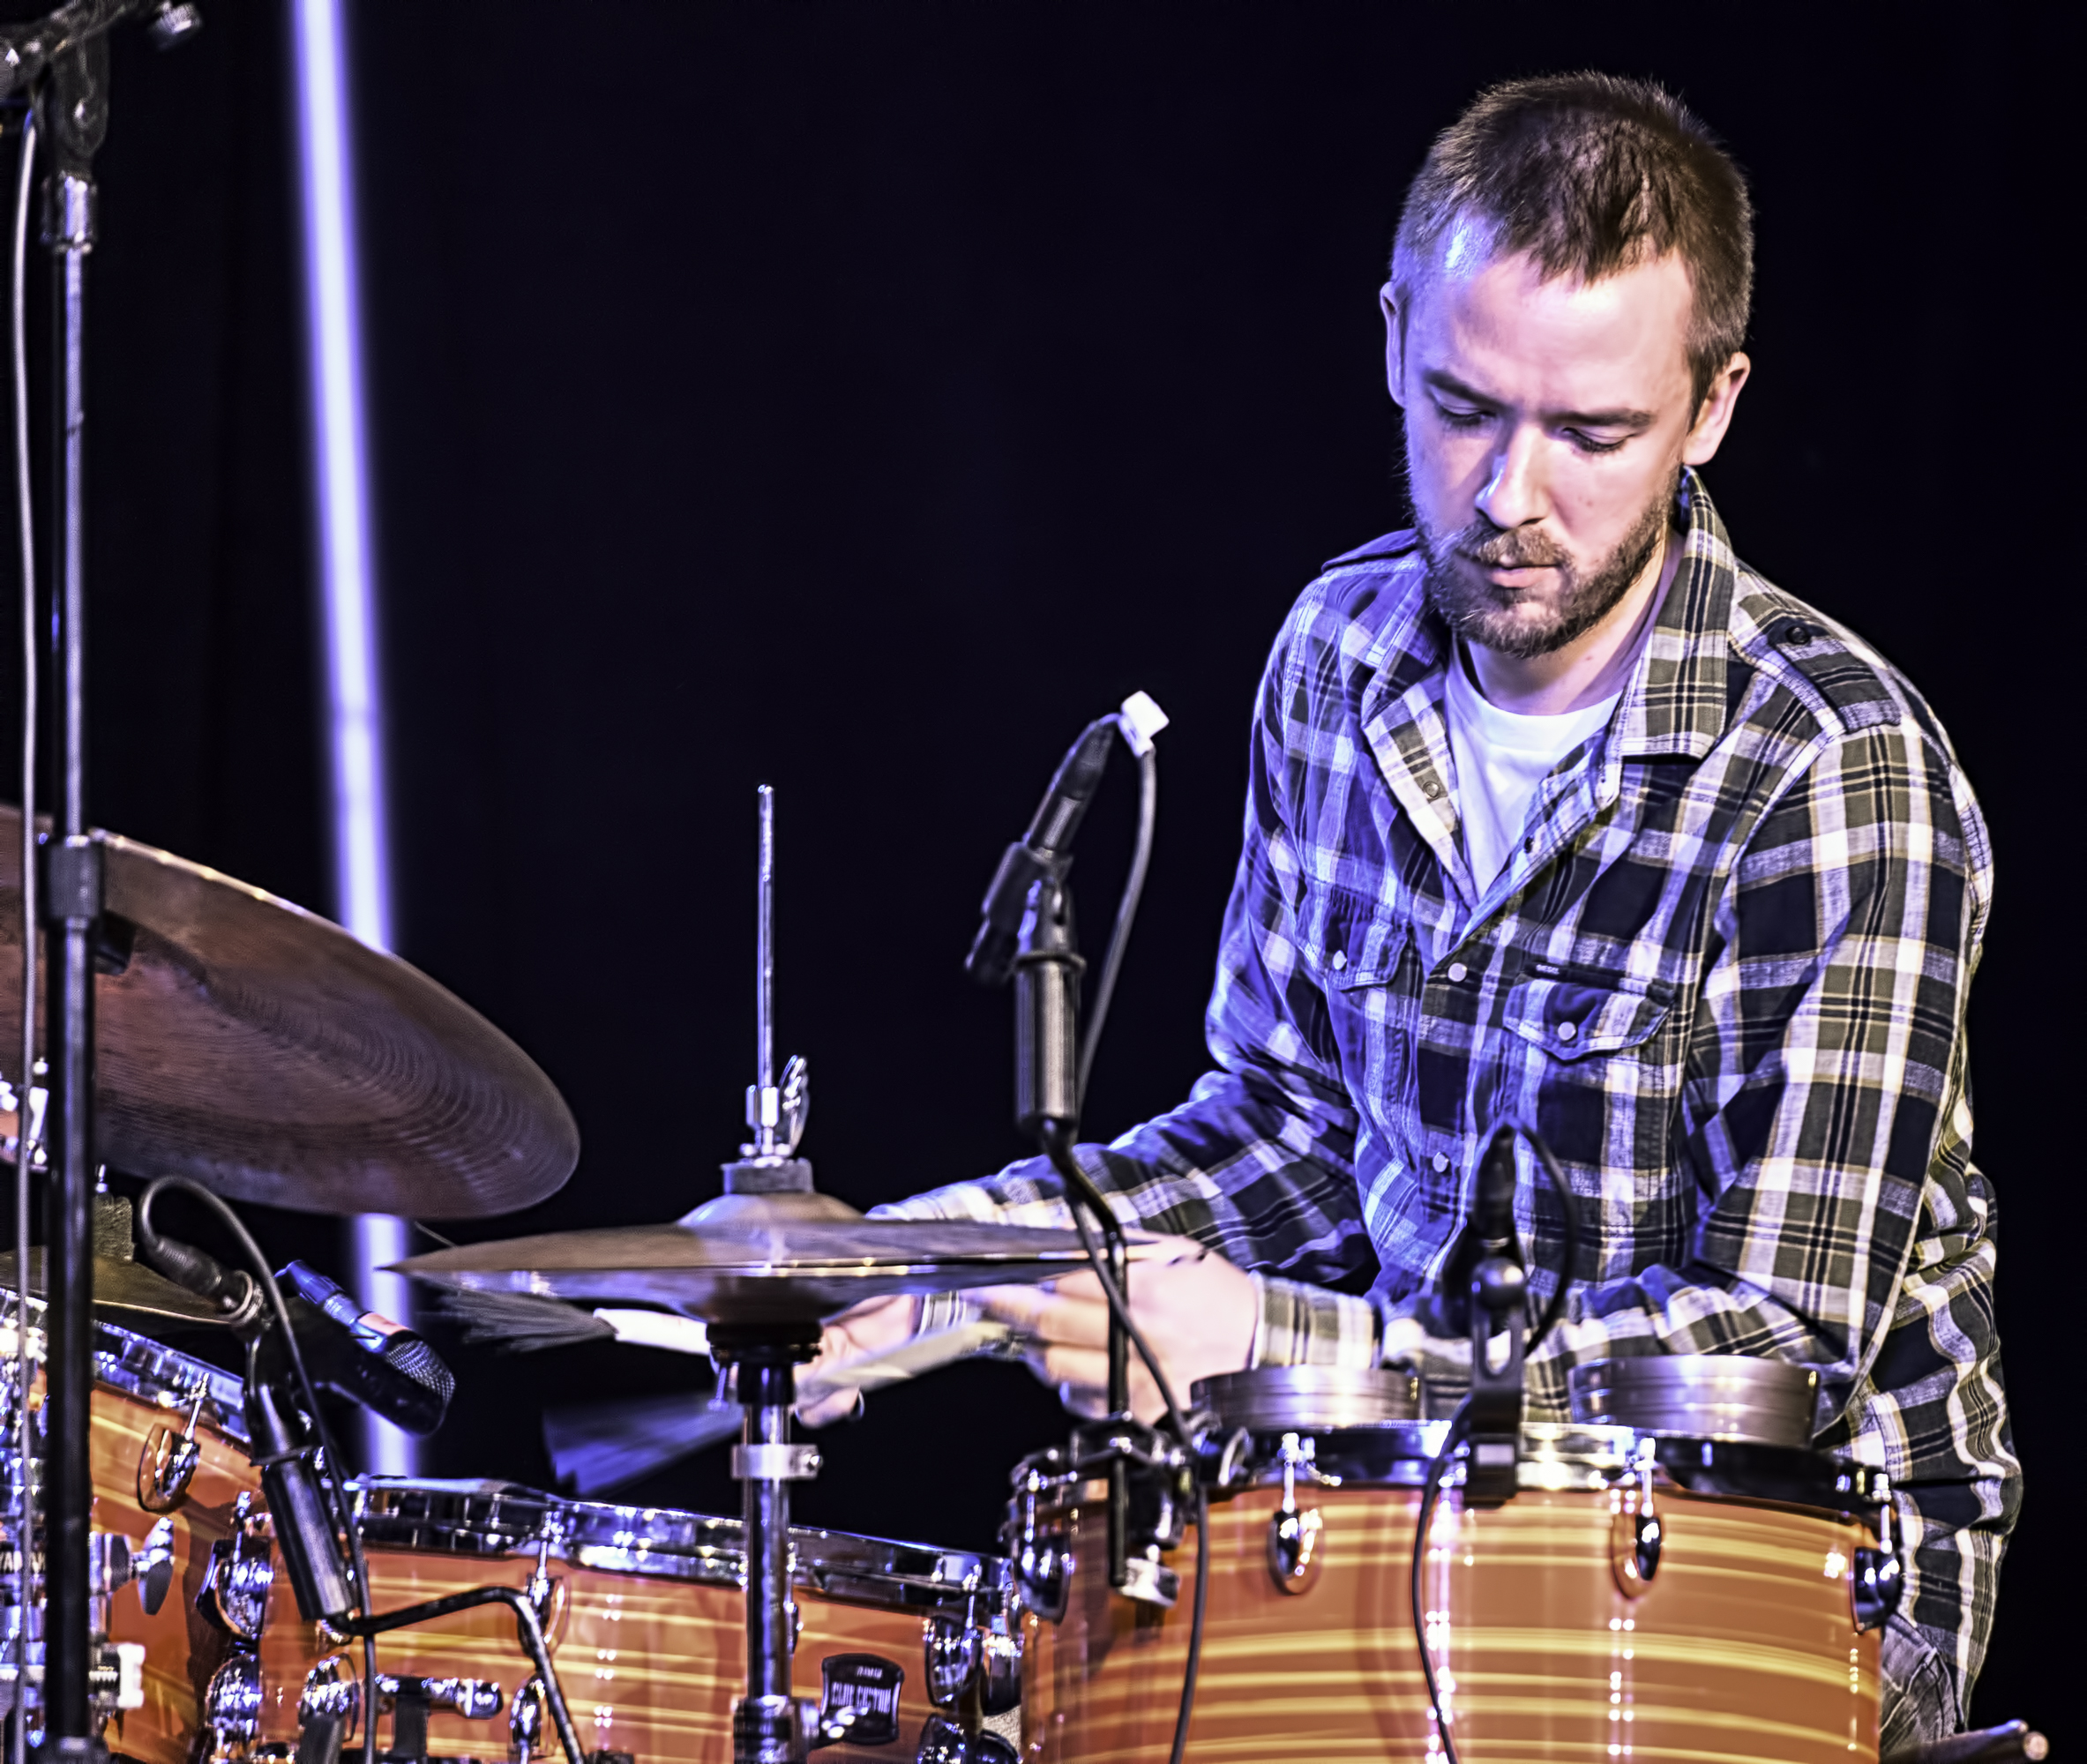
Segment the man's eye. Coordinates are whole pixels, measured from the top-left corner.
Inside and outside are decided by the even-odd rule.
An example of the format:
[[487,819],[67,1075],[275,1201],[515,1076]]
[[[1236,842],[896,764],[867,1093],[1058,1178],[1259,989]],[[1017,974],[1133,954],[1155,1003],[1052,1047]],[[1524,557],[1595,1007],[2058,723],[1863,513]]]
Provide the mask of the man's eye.
[[1612,453],[1621,448],[1629,437],[1626,437],[1605,440],[1587,434],[1582,431],[1568,430],[1567,435],[1575,448],[1582,452],[1591,454]]
[[1489,421],[1489,413],[1478,410],[1459,409],[1438,403],[1437,407],[1440,416],[1447,426],[1459,430],[1473,430]]

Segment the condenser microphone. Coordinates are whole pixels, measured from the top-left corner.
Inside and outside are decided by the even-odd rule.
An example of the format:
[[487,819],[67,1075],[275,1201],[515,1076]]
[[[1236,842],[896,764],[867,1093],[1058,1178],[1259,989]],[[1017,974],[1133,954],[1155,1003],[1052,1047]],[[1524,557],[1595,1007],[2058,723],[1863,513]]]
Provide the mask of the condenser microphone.
[[1070,862],[1070,847],[1104,772],[1111,739],[1118,732],[1120,717],[1112,713],[1088,724],[1063,758],[1022,839],[1006,848],[982,906],[982,922],[965,965],[967,972],[983,985],[1003,984],[1012,974],[1021,926],[1035,884],[1043,880],[1062,881]]

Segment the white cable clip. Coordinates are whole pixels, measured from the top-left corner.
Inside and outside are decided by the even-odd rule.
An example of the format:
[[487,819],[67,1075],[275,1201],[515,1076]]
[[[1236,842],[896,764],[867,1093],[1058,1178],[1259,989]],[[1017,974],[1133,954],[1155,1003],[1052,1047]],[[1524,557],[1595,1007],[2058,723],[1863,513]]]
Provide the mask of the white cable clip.
[[1122,703],[1118,721],[1120,732],[1134,755],[1142,758],[1155,748],[1153,737],[1169,724],[1170,719],[1153,699],[1142,691],[1137,691]]

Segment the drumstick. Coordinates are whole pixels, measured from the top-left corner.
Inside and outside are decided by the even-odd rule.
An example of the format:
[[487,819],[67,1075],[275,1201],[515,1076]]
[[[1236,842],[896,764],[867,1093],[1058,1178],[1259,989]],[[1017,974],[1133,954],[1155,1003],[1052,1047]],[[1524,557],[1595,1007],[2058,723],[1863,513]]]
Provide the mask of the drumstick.
[[[742,1412],[736,1401],[679,1394],[548,1411],[543,1418],[545,1441],[559,1480],[571,1480],[582,1497],[603,1492],[740,1433]],[[1018,1338],[1004,1325],[981,1320],[911,1340],[885,1353],[855,1357],[804,1382],[798,1391],[800,1403],[816,1403],[834,1395],[895,1383],[967,1356],[1006,1354]],[[617,1312],[602,1319],[625,1338],[687,1353],[706,1351],[692,1345],[702,1325],[652,1312]],[[621,1331],[632,1318],[642,1318],[626,1336]]]

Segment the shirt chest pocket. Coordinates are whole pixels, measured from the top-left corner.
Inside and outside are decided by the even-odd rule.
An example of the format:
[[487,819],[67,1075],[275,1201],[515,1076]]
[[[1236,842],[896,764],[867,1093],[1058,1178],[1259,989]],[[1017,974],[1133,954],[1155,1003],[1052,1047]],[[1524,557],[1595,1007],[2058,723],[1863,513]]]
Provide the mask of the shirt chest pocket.
[[1578,1061],[1639,1048],[1650,1040],[1670,1016],[1672,990],[1661,983],[1635,981],[1624,976],[1562,972],[1535,975],[1519,981],[1508,990],[1503,1019],[1506,1028],[1560,1061]]
[[1395,909],[1370,898],[1329,890],[1307,901],[1302,925],[1304,954],[1325,1001],[1334,1053],[1352,1095],[1362,1106],[1393,1095],[1403,1075],[1406,1038],[1402,1030],[1407,1010],[1395,978],[1409,940],[1409,929]]

